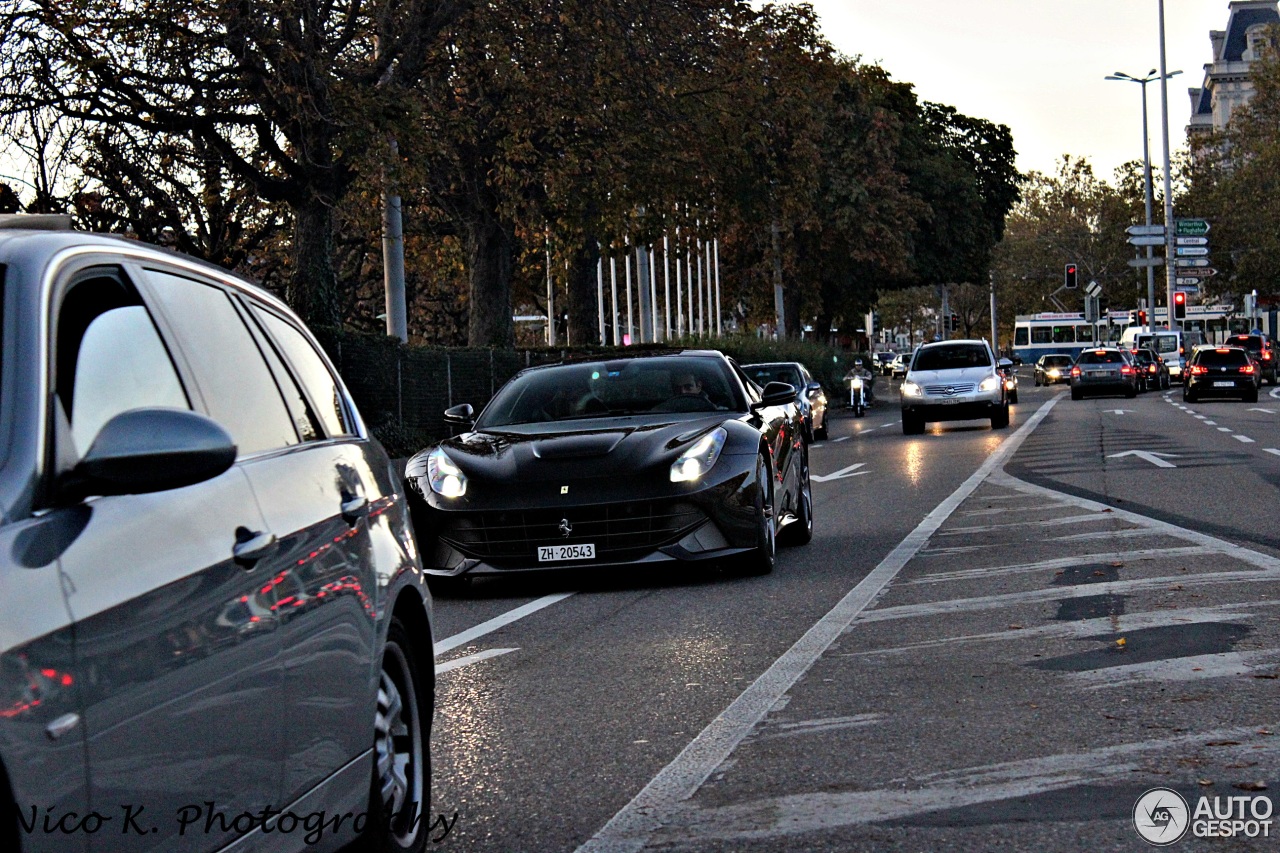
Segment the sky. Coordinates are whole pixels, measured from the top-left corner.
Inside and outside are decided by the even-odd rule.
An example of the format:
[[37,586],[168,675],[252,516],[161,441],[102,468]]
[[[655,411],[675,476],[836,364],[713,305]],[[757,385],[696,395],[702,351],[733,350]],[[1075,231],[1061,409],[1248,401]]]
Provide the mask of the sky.
[[[1052,172],[1063,154],[1087,157],[1099,177],[1111,180],[1116,166],[1142,157],[1142,87],[1135,83],[1106,81],[1102,78],[1119,70],[1138,78],[1159,67],[1159,0],[811,0],[827,38],[841,53],[879,64],[896,80],[912,83],[920,98],[957,107],[962,113],[1010,126],[1021,171]],[[1169,119],[1172,150],[1184,147],[1191,103],[1186,89],[1200,86],[1211,55],[1209,30],[1227,28],[1228,0],[1165,0],[1167,69],[1184,72],[1169,81]],[[1147,85],[1152,160],[1157,167],[1162,159],[1159,80]]]

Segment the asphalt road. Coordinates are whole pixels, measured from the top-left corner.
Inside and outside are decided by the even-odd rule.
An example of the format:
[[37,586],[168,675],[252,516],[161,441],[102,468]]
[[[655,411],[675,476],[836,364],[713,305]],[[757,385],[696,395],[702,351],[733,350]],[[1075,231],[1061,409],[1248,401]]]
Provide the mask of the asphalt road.
[[[1010,429],[994,431],[984,422],[931,425],[924,436],[902,436],[895,402],[883,403],[861,420],[842,415],[812,451],[817,526],[810,546],[782,549],[774,574],[749,580],[713,573],[548,576],[480,582],[463,598],[436,599],[438,705],[433,742],[433,811],[458,818],[437,848],[465,851],[684,850],[1145,850],[1130,818],[1138,795],[1157,785],[1181,791],[1193,807],[1200,794],[1253,796],[1233,786],[1277,785],[1280,649],[1279,592],[1280,401],[1202,403],[1184,410],[1179,391],[1071,402],[1059,387],[1037,390],[1025,377]],[[1189,849],[1269,849],[1275,839],[1188,839]]]

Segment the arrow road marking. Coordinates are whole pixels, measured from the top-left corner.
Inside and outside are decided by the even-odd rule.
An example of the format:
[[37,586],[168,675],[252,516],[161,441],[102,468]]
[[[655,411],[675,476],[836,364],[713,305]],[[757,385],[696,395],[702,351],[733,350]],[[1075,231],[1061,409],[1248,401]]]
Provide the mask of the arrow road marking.
[[834,480],[852,477],[870,473],[871,472],[855,470],[863,467],[868,463],[856,463],[827,475],[809,474],[812,480],[818,482],[826,482]]
[[1120,453],[1111,454],[1106,458],[1119,458],[1129,456],[1135,456],[1149,462],[1158,467],[1167,468],[1176,468],[1177,466],[1159,457],[1174,458],[1178,458],[1180,455],[1155,452],[1151,452],[1139,450],[1133,450]]
[[1267,448],[1263,451],[1273,455],[1280,456],[1280,449],[1272,448]]
[[1110,413],[1118,415],[1123,415],[1127,413],[1133,413],[1133,410],[1127,410],[1120,409],[1116,410],[1104,410],[1105,413]]

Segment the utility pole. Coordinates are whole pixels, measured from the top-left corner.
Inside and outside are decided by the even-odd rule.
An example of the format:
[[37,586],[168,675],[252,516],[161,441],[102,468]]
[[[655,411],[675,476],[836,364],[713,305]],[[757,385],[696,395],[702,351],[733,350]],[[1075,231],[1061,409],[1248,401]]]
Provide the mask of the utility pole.
[[[385,305],[387,334],[407,343],[407,308],[406,304],[404,250],[401,199],[392,189],[387,173],[383,173],[383,241]],[[390,142],[391,163],[398,162],[398,144],[393,138]]]
[[994,272],[992,269],[989,273],[990,299],[991,331],[991,346],[998,352],[998,333],[996,297],[994,285]]
[[[1173,312],[1173,306],[1176,274],[1175,253],[1176,234],[1172,198],[1168,87],[1168,77],[1166,61],[1164,0],[1158,0],[1159,20],[1159,69],[1161,80],[1162,129],[1163,133],[1163,165],[1165,240],[1166,308],[1169,330],[1176,331],[1177,327]],[[1154,316],[1154,303],[1149,310]]]

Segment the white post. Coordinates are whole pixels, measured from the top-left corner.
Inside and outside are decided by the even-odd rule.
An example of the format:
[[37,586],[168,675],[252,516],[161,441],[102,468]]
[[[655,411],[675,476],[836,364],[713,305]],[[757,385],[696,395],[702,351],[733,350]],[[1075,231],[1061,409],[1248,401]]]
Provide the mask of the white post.
[[692,263],[693,238],[689,237],[686,242],[685,251],[686,278],[688,286],[688,306],[689,310],[688,321],[689,332],[690,336],[694,336],[696,327],[694,304],[695,291],[694,286],[694,279]]
[[604,295],[603,286],[603,256],[598,256],[597,273],[597,297],[599,341],[602,347],[605,343]]
[[713,245],[714,264],[715,278],[715,302],[716,324],[716,333],[717,337],[723,337],[722,324],[722,314],[719,259],[718,256],[718,238],[713,238]]
[[651,342],[659,341],[659,332],[656,285],[656,255],[653,246],[647,249],[649,265],[649,303],[650,321],[649,325]]
[[669,256],[669,243],[668,236],[664,232],[663,239],[664,283],[665,296],[664,300],[665,316],[665,326],[666,334],[664,340],[670,341],[672,334],[672,325]]
[[546,342],[548,346],[556,346],[554,300],[554,288],[552,276],[549,232],[546,237],[545,247],[546,259],[546,286],[547,290],[546,297]]
[[677,322],[676,329],[677,336],[683,336],[685,332],[684,311],[684,289],[682,279],[682,267],[679,253],[680,237],[679,228],[676,227],[676,257],[675,261]]
[[612,331],[613,333],[612,346],[620,346],[619,329],[619,312],[617,302],[617,287],[616,264],[616,258],[611,255],[610,259],[611,277],[612,309]]
[[[1165,238],[1166,296],[1166,309],[1169,330],[1174,332],[1178,328],[1174,315],[1173,307],[1176,275],[1175,258],[1176,227],[1174,217],[1172,198],[1168,89],[1168,75],[1166,62],[1164,0],[1159,0],[1159,69],[1161,77],[1162,124],[1163,136],[1163,165]],[[1155,307],[1153,304],[1149,309],[1154,316]]]
[[[632,303],[632,290],[630,256],[630,252],[625,250],[624,256],[625,290],[626,299],[627,339],[634,342],[635,338],[633,322]],[[624,238],[624,247],[629,246],[629,238]]]

